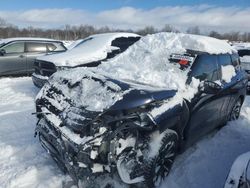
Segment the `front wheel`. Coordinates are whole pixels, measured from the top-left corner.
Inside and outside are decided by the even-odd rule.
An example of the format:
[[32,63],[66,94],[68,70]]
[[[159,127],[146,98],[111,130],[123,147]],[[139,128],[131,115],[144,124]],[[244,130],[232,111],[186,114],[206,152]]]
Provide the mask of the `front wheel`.
[[239,118],[242,105],[242,100],[239,98],[235,103],[232,109],[229,117],[229,121],[237,120]]
[[166,177],[169,173],[175,158],[178,144],[178,137],[177,133],[171,130],[167,130],[167,131],[163,133],[164,135],[162,139],[160,144],[161,144],[157,155],[149,160],[148,164],[146,165],[145,174],[144,176],[146,185],[150,188],[155,187],[155,185],[159,185],[165,176]]

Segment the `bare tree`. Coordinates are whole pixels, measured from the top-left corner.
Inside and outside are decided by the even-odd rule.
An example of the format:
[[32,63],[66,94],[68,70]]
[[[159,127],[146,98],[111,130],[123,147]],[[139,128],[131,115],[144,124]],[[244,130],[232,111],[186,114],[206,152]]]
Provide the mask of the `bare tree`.
[[200,30],[198,26],[192,26],[194,27],[189,27],[186,32],[190,34],[195,34],[200,35],[201,34]]

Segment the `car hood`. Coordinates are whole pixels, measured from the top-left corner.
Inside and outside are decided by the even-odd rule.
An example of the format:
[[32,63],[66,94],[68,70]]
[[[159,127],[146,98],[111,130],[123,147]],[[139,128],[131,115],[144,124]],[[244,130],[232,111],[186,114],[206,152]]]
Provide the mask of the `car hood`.
[[138,107],[155,101],[165,100],[170,98],[174,96],[176,93],[176,91],[174,90],[153,90],[137,89],[133,89],[128,93],[124,95],[122,100],[117,101],[114,105],[111,106],[109,110],[127,110],[129,109]]
[[146,84],[129,80],[118,80],[98,74],[90,71],[86,71],[78,80],[74,79],[75,80],[69,79],[66,75],[58,77],[53,75],[49,81],[41,90],[37,96],[37,99],[45,98],[47,102],[48,101],[53,101],[51,105],[56,106],[62,111],[68,107],[65,103],[66,99],[71,102],[70,106],[74,106],[89,111],[101,112],[109,110],[123,110],[137,107],[155,101],[167,99],[173,97],[177,91],[165,88],[161,88]]

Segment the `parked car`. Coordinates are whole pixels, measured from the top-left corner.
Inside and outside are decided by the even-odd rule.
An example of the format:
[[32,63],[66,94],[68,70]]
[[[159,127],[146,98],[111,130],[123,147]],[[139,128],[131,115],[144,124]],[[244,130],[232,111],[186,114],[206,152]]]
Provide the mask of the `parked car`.
[[232,166],[229,174],[226,181],[224,188],[250,188],[250,151],[239,156],[234,162]]
[[98,66],[101,62],[111,58],[123,52],[130,46],[140,39],[140,36],[132,33],[108,33],[104,34],[99,34],[90,36],[83,40],[76,43],[66,52],[58,54],[49,55],[45,57],[40,57],[36,59],[35,66],[35,72],[32,76],[33,82],[36,86],[41,88],[51,75],[57,71],[62,69],[73,68],[81,66],[88,67],[93,67]]
[[34,62],[36,57],[44,55],[50,53],[54,53],[67,51],[62,42],[56,40],[37,38],[9,38],[7,39],[2,39],[0,42],[0,76],[6,76],[23,75],[32,74],[34,71]]
[[182,34],[166,33],[160,33],[144,37],[122,54],[95,68],[78,68],[66,71],[61,71],[53,75],[37,96],[36,101],[36,108],[38,120],[36,131],[42,146],[48,151],[61,168],[68,172],[76,182],[85,178],[94,178],[103,173],[118,173],[122,181],[128,184],[144,182],[148,187],[152,187],[168,174],[176,155],[213,130],[226,124],[228,120],[236,120],[240,114],[240,110],[245,98],[247,81],[245,72],[239,68],[239,57],[236,51],[227,43],[210,37]]
[[241,63],[241,65],[246,72],[248,76],[248,82],[247,89],[249,93],[250,91],[250,48],[244,48],[246,49],[242,48],[244,49],[239,49],[238,52],[240,57]]

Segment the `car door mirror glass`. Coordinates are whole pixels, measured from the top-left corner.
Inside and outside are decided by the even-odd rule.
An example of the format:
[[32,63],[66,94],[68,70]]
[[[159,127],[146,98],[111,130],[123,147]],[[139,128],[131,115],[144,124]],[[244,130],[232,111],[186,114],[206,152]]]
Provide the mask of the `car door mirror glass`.
[[215,82],[206,80],[206,81],[203,82],[200,87],[200,91],[201,91],[208,94],[215,94],[219,92],[222,88],[223,87],[219,84]]

